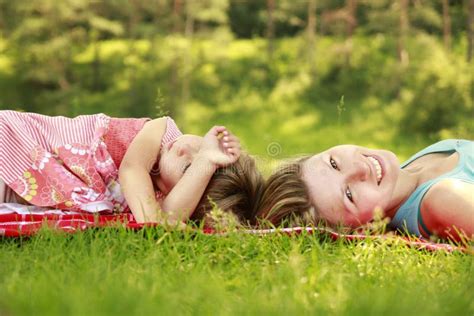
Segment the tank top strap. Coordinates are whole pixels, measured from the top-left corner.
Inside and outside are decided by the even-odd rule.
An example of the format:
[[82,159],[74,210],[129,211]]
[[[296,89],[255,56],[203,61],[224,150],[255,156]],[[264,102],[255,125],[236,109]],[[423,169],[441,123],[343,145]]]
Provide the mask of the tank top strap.
[[444,140],[431,145],[425,148],[417,153],[411,157],[401,165],[402,169],[415,160],[425,155],[438,152],[441,152],[456,151],[458,147],[462,146],[465,142],[469,142],[465,140],[449,139],[448,140]]

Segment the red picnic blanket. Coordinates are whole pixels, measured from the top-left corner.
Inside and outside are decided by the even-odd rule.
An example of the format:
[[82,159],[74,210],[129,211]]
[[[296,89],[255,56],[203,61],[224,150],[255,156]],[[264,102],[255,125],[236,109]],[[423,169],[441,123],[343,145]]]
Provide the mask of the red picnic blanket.
[[[141,229],[146,225],[137,223],[131,213],[111,214],[95,214],[80,212],[44,209],[36,206],[30,206],[12,203],[4,203],[0,205],[0,236],[11,237],[31,236],[38,232],[41,228],[46,226],[52,229],[65,232],[70,233],[91,228],[110,227],[119,225],[129,229]],[[254,229],[243,229],[238,231],[247,234],[264,235],[282,233],[291,235],[296,234],[307,233],[311,234],[315,233],[326,234],[334,240],[342,239],[345,240],[365,240],[369,239],[378,240],[384,240],[390,238],[395,238],[410,247],[432,251],[444,250],[449,252],[458,251],[464,252],[468,251],[467,247],[441,243],[436,243],[422,238],[418,238],[387,235],[345,234],[336,232],[328,228],[314,227],[294,227],[292,228]],[[226,233],[211,230],[213,229],[204,229],[203,232],[207,234],[216,234],[221,235]]]

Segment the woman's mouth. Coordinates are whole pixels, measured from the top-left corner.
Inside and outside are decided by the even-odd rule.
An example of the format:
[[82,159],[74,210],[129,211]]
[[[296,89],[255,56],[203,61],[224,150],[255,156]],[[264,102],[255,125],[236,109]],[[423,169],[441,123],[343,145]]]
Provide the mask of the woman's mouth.
[[384,170],[382,161],[379,157],[375,156],[367,156],[368,159],[374,167],[374,169],[376,173],[376,177],[377,185],[380,185],[382,179],[384,174]]

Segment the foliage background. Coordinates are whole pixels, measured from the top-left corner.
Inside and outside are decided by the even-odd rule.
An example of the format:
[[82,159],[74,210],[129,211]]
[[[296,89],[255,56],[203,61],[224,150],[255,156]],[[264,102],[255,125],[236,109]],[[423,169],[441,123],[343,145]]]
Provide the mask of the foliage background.
[[238,0],[116,0],[110,1],[70,0],[0,1],[0,109],[12,109],[67,116],[102,112],[121,117],[173,115],[185,132],[201,134],[215,123],[226,124],[241,137],[247,149],[265,159],[278,159],[300,153],[319,151],[338,143],[352,143],[392,149],[404,158],[429,143],[447,137],[473,138],[474,65],[466,56],[472,53],[472,19],[469,33],[469,17],[474,14],[467,1],[311,0],[252,1]]

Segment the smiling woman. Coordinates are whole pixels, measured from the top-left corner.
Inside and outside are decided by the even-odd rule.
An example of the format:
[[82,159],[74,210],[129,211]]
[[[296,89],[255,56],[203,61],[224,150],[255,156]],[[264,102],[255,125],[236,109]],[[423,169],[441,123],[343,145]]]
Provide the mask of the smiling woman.
[[[376,217],[377,211],[381,211],[382,215],[391,219],[389,226],[394,229],[402,230],[415,235],[427,237],[434,235],[444,238],[459,239],[463,237],[473,238],[474,230],[474,200],[472,196],[474,192],[474,142],[465,140],[445,140],[432,145],[421,151],[400,166],[396,155],[390,151],[370,149],[353,145],[336,146],[316,155],[305,157],[289,163],[275,172],[268,180],[268,184],[258,216],[277,224],[289,219],[297,217],[305,223],[313,223],[322,221],[331,226],[342,225],[354,228],[368,223]],[[299,194],[297,205],[291,197]]]

